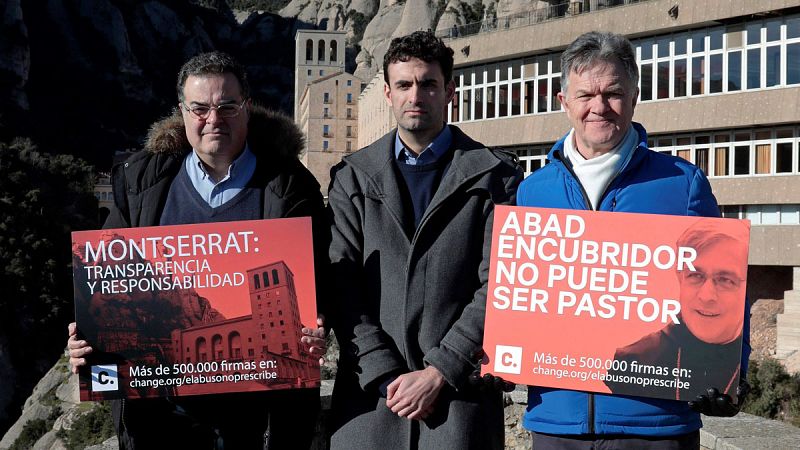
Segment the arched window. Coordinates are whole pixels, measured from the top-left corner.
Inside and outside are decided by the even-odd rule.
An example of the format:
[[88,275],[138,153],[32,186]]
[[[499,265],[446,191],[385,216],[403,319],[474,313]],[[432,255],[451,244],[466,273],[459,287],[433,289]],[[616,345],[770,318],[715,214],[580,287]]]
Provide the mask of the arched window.
[[325,48],[325,44],[324,40],[319,40],[318,43],[318,51],[317,60],[319,61],[323,61],[325,60],[324,56]]
[[229,334],[229,356],[233,359],[242,359],[241,344],[241,338],[239,332],[234,331]]
[[262,275],[264,287],[265,288],[269,286],[269,279],[268,274],[267,272],[263,272]]
[[256,290],[259,289],[260,289],[260,281],[259,276],[260,275],[256,274],[254,276],[254,285]]
[[337,41],[333,40],[335,41],[331,41],[330,46],[329,59],[332,63],[333,62],[337,61],[337,49],[338,45]]
[[213,359],[220,360],[224,359],[223,354],[222,339],[221,335],[216,334],[212,338],[212,355]]
[[196,341],[195,348],[195,361],[200,362],[207,361],[207,340],[203,337],[198,337]]
[[309,38],[306,42],[306,54],[305,58],[307,62],[313,59],[313,40]]
[[274,286],[279,284],[279,280],[278,271],[275,269],[273,269],[272,272],[272,278]]

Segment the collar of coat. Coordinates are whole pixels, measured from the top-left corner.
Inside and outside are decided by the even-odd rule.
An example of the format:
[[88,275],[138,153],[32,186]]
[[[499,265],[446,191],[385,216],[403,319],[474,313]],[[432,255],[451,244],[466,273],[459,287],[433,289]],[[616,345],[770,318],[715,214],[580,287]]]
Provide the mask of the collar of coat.
[[[472,139],[455,126],[449,125],[453,136],[451,146],[454,151],[453,159],[446,177],[447,183],[443,180],[440,189],[444,186],[456,187],[467,180],[492,170],[496,166],[505,162],[512,165],[516,164],[515,157],[500,151],[490,150],[484,145]],[[360,151],[344,157],[347,164],[366,174],[371,181],[370,186],[373,195],[380,197],[393,194],[397,186],[392,165],[395,158],[393,148],[397,131],[394,130],[369,146],[376,150],[368,151]]]
[[[249,107],[248,135],[247,140],[251,151],[257,156],[267,156],[271,158],[290,159],[297,159],[303,152],[305,145],[305,140],[302,133],[289,117],[281,113],[254,104]],[[157,122],[150,127],[144,146],[145,150],[151,153],[158,153],[182,155],[187,153],[192,149],[187,139],[182,116],[177,107],[171,115]]]

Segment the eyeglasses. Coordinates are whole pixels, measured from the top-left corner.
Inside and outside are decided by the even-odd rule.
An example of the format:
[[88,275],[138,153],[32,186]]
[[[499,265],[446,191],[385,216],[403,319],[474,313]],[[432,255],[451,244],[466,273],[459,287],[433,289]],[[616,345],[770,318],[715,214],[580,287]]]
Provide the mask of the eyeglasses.
[[[744,279],[739,279],[727,274],[714,274],[710,277],[714,285],[718,292],[731,292],[739,289],[743,280]],[[708,281],[709,277],[707,274],[699,271],[685,271],[681,273],[684,281],[690,286],[698,288],[704,285]]]
[[182,101],[181,106],[187,111],[191,112],[196,118],[204,120],[208,118],[212,110],[216,110],[219,117],[226,118],[230,118],[238,116],[246,103],[247,99],[246,99],[240,104],[224,104],[216,106],[196,105],[190,107]]

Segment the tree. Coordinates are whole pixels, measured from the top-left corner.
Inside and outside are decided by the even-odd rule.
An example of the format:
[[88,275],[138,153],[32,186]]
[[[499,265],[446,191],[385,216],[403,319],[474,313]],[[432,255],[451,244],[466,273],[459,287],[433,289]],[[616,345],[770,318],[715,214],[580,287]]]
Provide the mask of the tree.
[[[15,397],[10,405],[0,405],[0,418],[8,418],[8,411],[15,415],[37,381],[55,361],[64,347],[67,323],[74,317],[72,307],[71,239],[70,232],[74,230],[97,228],[97,202],[93,195],[94,175],[93,168],[79,159],[66,155],[56,155],[39,152],[30,140],[17,138],[10,143],[0,142],[0,264],[0,332],[9,344],[7,356],[17,375],[15,380],[3,380],[15,387]],[[8,424],[0,422],[0,430]]]

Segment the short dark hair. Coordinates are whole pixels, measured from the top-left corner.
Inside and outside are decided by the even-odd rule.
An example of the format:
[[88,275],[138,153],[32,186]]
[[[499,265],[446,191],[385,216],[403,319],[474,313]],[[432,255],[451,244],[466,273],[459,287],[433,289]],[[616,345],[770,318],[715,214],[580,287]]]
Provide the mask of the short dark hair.
[[235,76],[239,83],[243,99],[249,98],[249,86],[245,69],[237,60],[227,53],[215,51],[196,55],[187,61],[181,68],[178,75],[176,90],[180,101],[184,101],[183,90],[188,76],[220,75],[230,73]]
[[393,63],[409,61],[413,57],[429,63],[436,62],[440,65],[444,78],[445,83],[449,83],[452,79],[453,66],[454,62],[453,57],[454,52],[451,48],[447,47],[441,39],[436,37],[434,33],[430,31],[417,31],[409,35],[393,39],[384,57],[383,65],[384,77],[385,82],[389,85],[388,66]]

